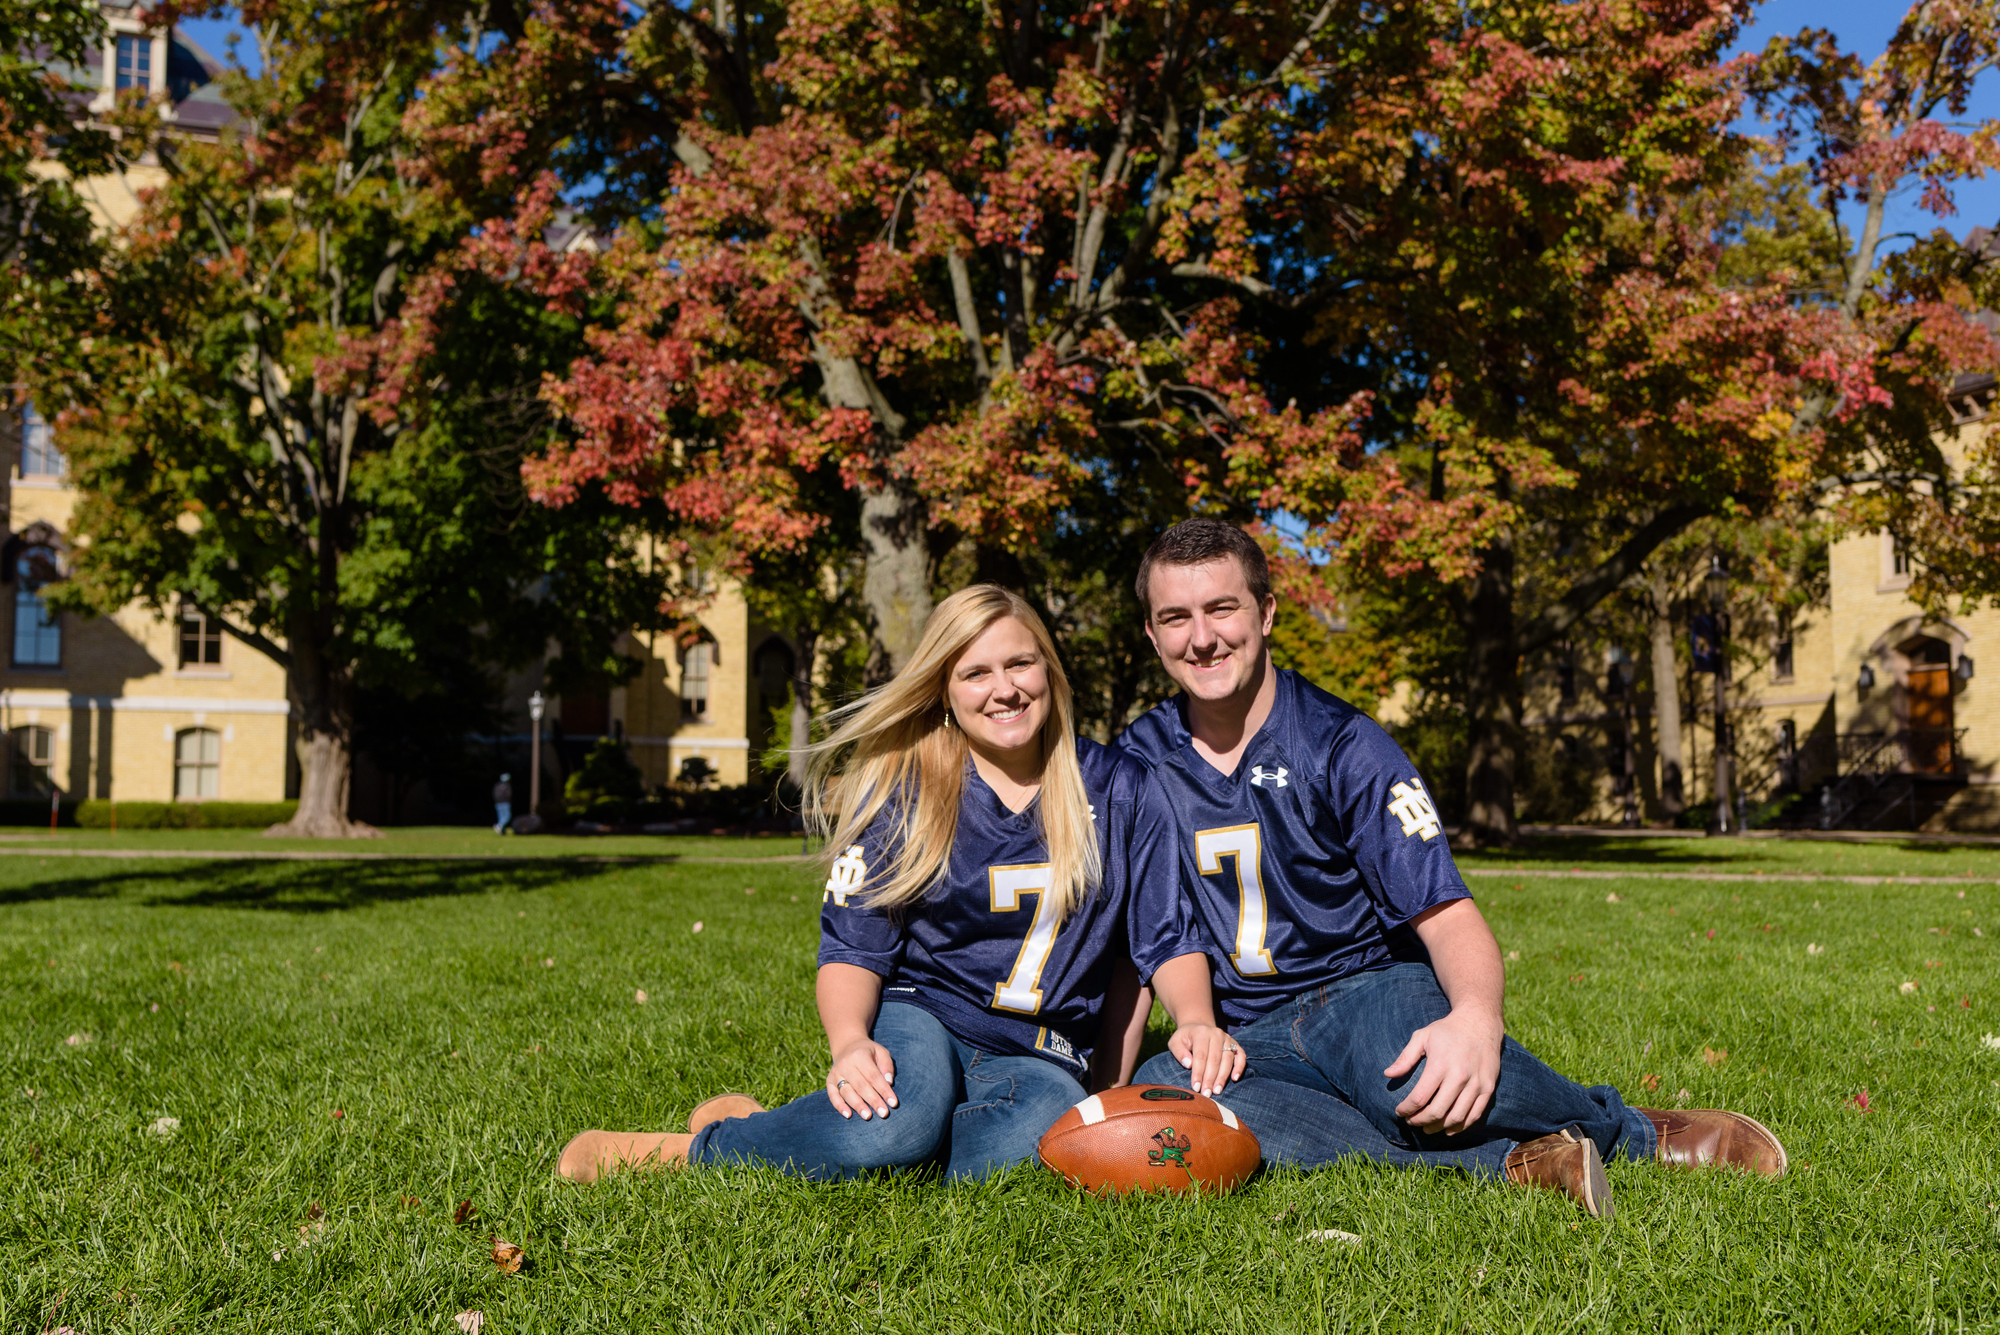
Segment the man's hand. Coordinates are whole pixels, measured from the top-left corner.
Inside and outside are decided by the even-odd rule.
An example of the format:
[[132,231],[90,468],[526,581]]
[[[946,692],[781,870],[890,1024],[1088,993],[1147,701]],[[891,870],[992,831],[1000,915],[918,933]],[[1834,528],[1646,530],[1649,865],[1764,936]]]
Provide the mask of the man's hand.
[[1414,1032],[1398,1057],[1383,1073],[1392,1080],[1408,1073],[1423,1061],[1424,1072],[1395,1112],[1396,1116],[1428,1133],[1459,1134],[1479,1121],[1487,1109],[1499,1075],[1504,1025],[1498,1015],[1462,1008]]

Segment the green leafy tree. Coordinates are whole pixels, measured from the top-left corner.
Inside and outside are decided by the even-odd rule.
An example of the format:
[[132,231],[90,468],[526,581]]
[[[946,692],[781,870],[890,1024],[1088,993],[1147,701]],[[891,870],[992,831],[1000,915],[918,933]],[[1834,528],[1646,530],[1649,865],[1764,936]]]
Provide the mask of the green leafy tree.
[[99,246],[87,211],[74,186],[75,179],[109,170],[113,139],[103,127],[87,124],[83,106],[96,90],[85,66],[88,55],[102,43],[105,27],[95,0],[0,0],[0,191],[0,378],[12,383],[49,377],[71,360],[85,294],[74,277],[90,268]]
[[626,530],[592,494],[561,515],[525,500],[520,461],[548,444],[554,429],[538,381],[575,355],[581,312],[554,307],[517,272],[480,266],[469,215],[433,186],[405,119],[444,52],[479,39],[461,12],[450,8],[256,0],[241,7],[261,49],[262,74],[230,73],[224,84],[242,123],[212,144],[184,139],[144,108],[129,108],[120,125],[123,160],[153,153],[169,178],[89,273],[98,307],[86,362],[70,380],[65,442],[79,496],[73,573],[59,597],[78,608],[197,603],[233,636],[286,668],[302,778],[298,816],[278,833],[328,837],[370,832],[347,816],[358,692],[373,685],[412,695],[444,685],[424,668],[454,656],[517,664],[562,643],[559,671],[579,677],[625,670],[609,647],[618,632],[655,621],[660,591]]

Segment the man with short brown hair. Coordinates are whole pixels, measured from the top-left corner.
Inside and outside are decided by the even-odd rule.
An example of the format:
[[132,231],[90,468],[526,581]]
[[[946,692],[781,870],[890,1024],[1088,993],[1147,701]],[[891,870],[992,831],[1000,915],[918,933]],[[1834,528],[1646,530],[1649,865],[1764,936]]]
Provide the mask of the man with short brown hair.
[[[1271,663],[1267,642],[1276,610],[1263,549],[1236,526],[1196,518],[1167,529],[1146,553],[1135,582],[1150,639],[1182,693],[1137,719],[1118,744],[1148,765],[1181,824],[1181,891],[1211,946],[1210,956],[1185,956],[1156,972],[1152,985],[1179,1025],[1215,1024],[1208,992],[1248,1065],[1226,1096],[1273,1160],[1307,1165],[1357,1155],[1395,1162],[1452,1163],[1521,1184],[1562,1188],[1596,1217],[1613,1211],[1601,1160],[1617,1155],[1685,1164],[1727,1162],[1775,1177],[1785,1171],[1785,1149],[1759,1122],[1722,1110],[1671,1111],[1629,1108],[1612,1086],[1582,1087],[1555,1072],[1504,1033],[1504,971],[1496,941],[1456,869],[1438,812],[1413,764],[1373,718]],[[1141,1069],[1138,1079],[1219,1092],[1223,1068],[1188,1069],[1165,1053]]]

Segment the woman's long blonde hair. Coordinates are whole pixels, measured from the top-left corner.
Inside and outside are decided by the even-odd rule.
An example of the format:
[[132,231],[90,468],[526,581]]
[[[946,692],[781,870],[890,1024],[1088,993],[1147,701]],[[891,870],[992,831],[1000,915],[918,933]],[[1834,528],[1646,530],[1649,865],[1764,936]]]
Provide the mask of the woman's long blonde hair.
[[946,873],[956,832],[969,750],[963,731],[947,723],[947,675],[961,652],[998,620],[1010,616],[1031,631],[1045,662],[1051,706],[1042,734],[1044,765],[1037,812],[1052,871],[1050,897],[1064,919],[1083,903],[1102,880],[1102,861],[1075,746],[1072,695],[1047,629],[1027,602],[1012,592],[992,585],[974,585],[952,594],[936,607],[910,660],[892,680],[832,715],[833,734],[812,748],[804,811],[813,828],[826,836],[829,864],[858,842],[873,822],[885,814],[901,826],[887,845],[897,850],[893,862],[866,895],[871,907],[898,907],[920,898]]

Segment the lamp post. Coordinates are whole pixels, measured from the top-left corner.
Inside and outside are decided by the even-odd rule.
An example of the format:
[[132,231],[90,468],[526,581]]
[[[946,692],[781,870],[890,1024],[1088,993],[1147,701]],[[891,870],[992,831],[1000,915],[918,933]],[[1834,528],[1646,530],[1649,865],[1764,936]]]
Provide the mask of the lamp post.
[[529,699],[528,704],[532,723],[531,740],[530,793],[530,814],[538,816],[541,769],[540,762],[541,722],[544,714],[545,700],[540,691],[536,690]]
[[1722,556],[1716,553],[1711,555],[1710,567],[1704,579],[1713,625],[1715,666],[1714,675],[1714,718],[1715,820],[1713,834],[1732,835],[1740,832],[1731,807],[1731,764],[1726,707],[1727,660],[1726,656],[1728,575]]
[[1636,664],[1621,647],[1615,650],[1617,656],[1611,666],[1611,675],[1620,696],[1623,730],[1622,762],[1623,808],[1621,825],[1625,828],[1636,828],[1639,824],[1638,796],[1636,786],[1635,721],[1634,691],[1636,679]]

